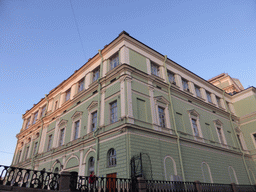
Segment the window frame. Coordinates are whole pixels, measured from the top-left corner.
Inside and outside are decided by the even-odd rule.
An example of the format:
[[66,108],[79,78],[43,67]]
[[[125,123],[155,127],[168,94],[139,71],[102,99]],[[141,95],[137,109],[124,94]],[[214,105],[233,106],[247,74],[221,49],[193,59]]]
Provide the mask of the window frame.
[[[93,82],[97,81],[100,77],[100,66],[97,66],[93,71],[92,78],[92,82]],[[98,74],[98,75],[97,76],[97,74]]]
[[[158,106],[158,112],[159,126],[165,128],[166,128],[166,117],[164,116],[166,116],[165,112],[165,108],[164,108],[160,106]],[[160,110],[162,110],[161,114],[160,111]]]
[[114,69],[115,68],[119,65],[120,65],[119,54],[119,52],[117,52],[113,54],[109,59],[109,64],[110,70]]
[[[76,122],[80,121],[79,122],[78,133],[78,137],[76,139],[80,138],[81,127],[82,121],[81,122],[83,112],[81,111],[77,111],[72,115],[71,120],[72,118],[72,123],[71,134],[70,141],[76,140],[75,139],[75,134]],[[65,125],[66,124],[62,125],[65,126]]]
[[[202,129],[201,130],[200,119],[200,115],[196,110],[192,109],[193,110],[188,110],[190,122],[193,135],[197,141],[198,138],[203,138]],[[199,135],[195,135],[194,126],[193,128],[193,123],[192,119],[195,120],[197,126],[198,134]]]
[[66,103],[69,99],[70,100],[71,93],[71,89],[68,89],[65,93],[65,101]]
[[[98,111],[96,110],[92,112],[91,113],[91,117],[90,115],[91,119],[90,128],[91,131],[89,132],[94,132],[97,128],[97,119]],[[93,123],[94,118],[95,120],[96,118],[96,126],[95,123]],[[95,127],[93,129],[93,124],[94,124]],[[96,116],[93,115],[96,114]]]
[[28,146],[30,145],[26,146],[25,156],[25,160],[29,159],[28,158],[30,146]]
[[58,108],[58,100],[55,101],[54,111],[56,111]]
[[202,98],[202,94],[200,89],[201,89],[199,86],[195,85],[195,91],[196,95],[198,98]]
[[[78,139],[80,134],[79,135],[81,123],[80,120],[78,120],[74,122],[74,127],[73,132],[74,132],[73,136],[73,140],[74,140]],[[77,125],[78,122],[78,127]]]
[[[214,121],[214,124],[218,139],[219,139],[219,143],[226,146],[227,144],[226,137],[224,133],[223,124],[219,119],[218,119]],[[222,142],[221,140],[223,140],[223,144]],[[222,138],[219,137],[221,136]]]
[[[157,117],[156,121],[157,125],[161,128],[166,128],[171,129],[169,112],[168,105],[169,107],[170,102],[162,96],[156,96],[158,97],[154,97],[155,105],[156,116]],[[160,117],[159,112],[159,107],[163,109],[164,109],[165,119],[165,127],[161,127],[159,117]]]
[[218,107],[221,108],[222,108],[221,102],[221,98],[217,96],[216,97],[216,102]]
[[[117,100],[114,101],[110,103],[109,102],[110,116],[110,124],[114,123],[118,121],[118,113]],[[113,120],[112,115],[112,113],[115,117]],[[113,113],[112,112],[113,109],[115,109],[114,113]],[[116,104],[115,106],[111,106],[115,104]]]
[[23,149],[19,150],[17,159],[17,163],[21,162],[22,150]]
[[214,103],[212,101],[211,92],[210,92],[206,90],[206,95],[207,101],[210,103]]
[[37,110],[34,114],[32,125],[34,125],[36,122],[38,118],[38,112]]
[[251,138],[252,138],[255,149],[256,149],[256,132],[252,132],[254,133],[251,133]]
[[[117,163],[117,161],[116,150],[113,148],[112,148],[108,150],[107,157],[107,167],[116,167]],[[114,160],[114,163],[112,163],[112,160]],[[115,152],[112,154],[110,153]]]
[[[174,85],[176,85],[175,73],[172,72],[168,70],[167,73],[169,82]],[[170,79],[170,77],[171,77],[171,78]]]
[[[151,74],[156,76],[160,77],[160,66],[154,62],[152,60],[150,64],[151,64]],[[156,75],[155,72],[154,67],[156,70]]]
[[40,118],[44,117],[46,110],[46,106],[45,104],[42,108],[41,115],[40,113]]
[[34,144],[33,157],[36,153],[37,147],[38,146],[38,142],[37,140]]
[[[92,165],[93,166],[93,172],[95,171],[95,159],[92,155],[88,160],[88,174],[91,174],[92,170],[91,171],[90,168],[92,169]],[[93,165],[91,164],[92,161],[93,163]],[[93,161],[90,160],[92,159]]]
[[85,87],[85,81],[84,83],[85,79],[84,77],[78,81],[77,93],[79,93],[83,91]]
[[52,144],[53,140],[52,142],[53,135],[51,134],[49,135],[48,136],[48,140],[47,151],[50,151],[52,147]]
[[188,82],[190,81],[186,80],[188,79],[182,78],[182,85],[183,91],[191,92],[190,91]]
[[30,127],[31,115],[28,119],[27,117],[26,127],[25,125],[25,130],[28,129],[29,125]]
[[64,145],[65,141],[65,128],[67,127],[63,127],[59,129],[59,134],[58,143],[58,147],[60,147]]

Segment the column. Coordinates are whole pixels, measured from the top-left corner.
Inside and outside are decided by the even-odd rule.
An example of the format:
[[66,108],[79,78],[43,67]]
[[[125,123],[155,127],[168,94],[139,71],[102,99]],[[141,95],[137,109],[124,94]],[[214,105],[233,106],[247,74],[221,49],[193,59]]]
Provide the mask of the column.
[[[101,91],[101,109],[100,114],[101,112],[100,119],[100,127],[103,126],[104,126],[104,120],[105,114],[104,116],[105,108],[105,96],[106,88],[103,88]],[[106,85],[103,84],[102,86],[104,87]]]
[[66,92],[62,92],[61,94],[60,92],[60,96],[59,107],[61,107],[65,102],[65,100]]
[[155,108],[154,95],[153,90],[154,92],[154,87],[153,85],[149,85],[148,88],[149,89],[150,101],[151,113],[152,119],[152,123],[155,129],[155,125],[157,125],[157,120]]
[[102,77],[104,77],[106,75],[108,67],[108,62],[109,61],[105,60],[103,62],[102,71],[103,69],[102,73]]
[[121,64],[130,64],[129,59],[129,49],[125,46],[123,46],[120,50],[119,55],[120,53],[120,60]]
[[72,85],[71,88],[71,92],[70,99],[72,100],[76,94],[77,92],[77,83],[76,83]]
[[23,141],[22,152],[19,160],[17,161],[22,162],[24,158],[25,157],[23,157],[25,149],[25,145],[26,147],[25,142],[26,141]]
[[151,63],[149,59],[147,57],[146,59],[147,71],[148,75],[151,75]]
[[92,76],[91,78],[92,74],[92,71],[91,71],[87,73],[85,77],[85,82],[84,86],[85,84],[85,89],[88,89],[90,84],[91,84]]
[[226,110],[226,107],[225,102],[223,98],[220,99],[221,107],[222,108]]
[[34,117],[34,113],[32,113],[31,116],[29,126],[31,126],[33,122]]
[[64,167],[66,163],[66,155],[63,155],[62,158],[63,168],[66,168]]
[[45,143],[46,137],[47,127],[44,127],[41,134],[42,134],[40,143],[38,151],[38,153],[42,153],[44,150]]
[[168,78],[166,76],[165,67],[164,66],[160,66],[160,77],[161,77],[165,80],[163,81],[167,83],[168,82]]
[[82,173],[83,173],[82,169],[83,165],[82,167],[83,157],[83,149],[80,149],[79,152],[80,152],[79,163],[79,170],[78,174],[79,176],[83,176]]
[[23,118],[24,122],[23,120],[23,123],[22,129],[25,129],[28,119],[25,119],[24,121],[24,118]]
[[216,98],[217,97],[213,94],[211,94],[211,96],[213,104],[216,104],[214,105],[218,106]]
[[127,87],[127,106],[128,112],[127,117],[128,115],[128,121],[126,122],[134,124],[133,110],[132,105],[132,91],[131,86],[132,78],[128,76],[125,79],[127,83],[126,85]]
[[29,159],[32,149],[32,142],[34,137],[32,136],[30,141],[29,148],[28,156],[27,156]]
[[180,90],[183,90],[182,80],[180,75],[179,74],[175,74],[175,78],[177,85],[178,87],[179,85]]
[[41,118],[42,107],[40,107],[38,111],[38,120],[42,119]]
[[200,89],[201,89],[202,98],[206,100],[207,102],[208,100],[206,94],[206,90],[205,89],[201,87]]
[[196,96],[195,87],[193,82],[189,81],[188,84],[190,92],[195,96]]
[[59,127],[58,126],[60,120],[59,117],[56,121],[54,133],[53,144],[52,148],[53,146],[53,148],[58,147],[58,131]]
[[126,106],[125,93],[125,77],[121,77],[120,80],[120,93],[121,97],[120,101],[121,105],[121,119],[122,119],[124,118],[126,114],[125,113],[126,109],[125,106],[126,108],[125,104]]

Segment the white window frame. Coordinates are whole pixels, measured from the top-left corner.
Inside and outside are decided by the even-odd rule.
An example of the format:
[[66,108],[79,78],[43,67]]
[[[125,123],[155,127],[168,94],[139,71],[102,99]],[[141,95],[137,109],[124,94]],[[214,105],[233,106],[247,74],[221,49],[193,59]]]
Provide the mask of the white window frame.
[[70,141],[75,140],[75,134],[76,122],[79,121],[78,136],[78,138],[80,138],[81,126],[81,120],[83,112],[81,111],[76,111],[71,118],[72,120],[72,125],[71,134]]
[[94,161],[93,166],[93,172],[95,172],[95,159],[92,155],[88,160],[88,174],[91,174],[92,170],[90,170],[91,166],[90,161],[92,158],[94,160],[93,163]]
[[38,142],[37,140],[34,144],[33,155],[33,157],[36,153],[36,151],[38,146]]
[[[156,76],[160,77],[160,66],[154,62],[152,60],[151,63],[151,74]],[[157,72],[156,70],[156,74],[155,75],[155,70],[152,69],[155,68],[156,68]]]
[[[52,147],[53,143],[53,134],[49,134],[51,135],[48,135],[48,142],[47,147],[47,151],[50,151]],[[51,136],[52,137],[50,137],[50,136]],[[51,138],[51,141],[50,139]]]
[[[157,124],[159,127],[160,128],[166,128],[171,129],[170,120],[168,105],[169,105],[169,101],[162,96],[157,96],[159,97],[154,97],[155,103],[155,107],[157,120]],[[164,109],[165,117],[165,122],[166,126],[165,127],[161,127],[159,117],[159,110],[158,112],[159,107],[163,109]]]
[[[210,92],[206,90],[206,95],[207,101],[210,103],[214,103],[212,101],[211,92]],[[209,97],[208,98],[208,96],[209,96]]]
[[[113,148],[112,148],[108,150],[107,155],[107,167],[116,167],[117,163],[117,159],[116,150]],[[112,164],[109,163],[112,161],[109,161],[113,159],[115,159],[115,164],[110,163]],[[113,151],[114,151],[114,155],[110,156],[112,155],[110,153]]]
[[30,146],[28,146],[30,145],[26,146],[25,156],[25,160],[28,159],[29,152]]
[[39,111],[36,111],[34,114],[32,125],[35,124],[38,118],[38,115]]
[[31,115],[27,120],[26,124],[25,129],[28,129],[29,125],[30,127]]
[[92,131],[93,133],[92,129],[92,125],[91,127],[92,123],[92,114],[97,111],[98,102],[96,101],[92,101],[90,105],[89,105],[87,109],[88,113],[88,119],[87,130],[87,134],[91,133]]
[[[78,81],[77,93],[79,93],[85,89],[85,78],[84,77]],[[81,84],[83,85],[81,86]],[[82,87],[82,88],[81,87]]]
[[[199,86],[195,85],[195,92],[197,97],[202,98],[201,88]],[[197,90],[198,90],[198,91],[197,92]],[[198,93],[199,93],[199,94],[198,95]]]
[[[193,110],[188,110],[189,117],[192,131],[193,135],[195,138],[196,140],[198,137],[203,138],[203,136],[200,124],[200,116],[198,112],[196,110],[192,109]],[[196,120],[197,127],[199,136],[196,136],[194,131],[192,119]]]
[[[221,99],[220,97],[216,96],[216,101],[217,107],[222,108]],[[219,99],[218,100],[218,98],[219,98]],[[218,103],[218,101],[219,101],[219,102]]]
[[183,91],[185,91],[190,92],[189,87],[188,81],[189,82],[187,79],[182,78],[181,81],[182,79],[182,85]]
[[93,82],[97,81],[100,77],[100,66],[96,67],[93,71],[92,78],[92,82]]
[[119,52],[116,52],[116,53],[112,55],[109,59],[109,64],[110,70],[114,69],[115,68],[119,65],[120,65],[119,56]]
[[65,93],[65,102],[69,100],[70,100],[71,93],[71,89],[68,89]]
[[[168,77],[168,81],[172,84],[176,85],[175,73],[172,72],[168,70],[167,73]],[[170,76],[173,76],[171,79]]]
[[[114,123],[118,121],[118,111],[117,100],[114,101],[109,103],[109,110],[110,114],[109,112],[110,116],[110,124]],[[112,115],[111,117],[112,113],[112,109],[111,111],[112,107],[112,103],[113,104],[116,103],[116,115],[115,113],[116,119],[112,119]]]
[[[59,127],[59,132],[58,143],[58,147],[63,146],[65,143],[65,139],[66,127],[61,127],[60,129]],[[61,140],[61,134],[62,130],[64,130],[63,133],[62,143],[60,142]]]
[[[219,143],[226,146],[227,144],[226,138],[224,132],[223,127],[223,123],[218,119],[216,120],[214,120],[214,124],[215,128],[219,141]],[[224,143],[221,142],[221,139],[218,132],[218,128],[220,128],[221,133],[222,137]]]
[[40,118],[44,117],[46,112],[46,106],[45,104],[42,108],[41,115],[40,113]]

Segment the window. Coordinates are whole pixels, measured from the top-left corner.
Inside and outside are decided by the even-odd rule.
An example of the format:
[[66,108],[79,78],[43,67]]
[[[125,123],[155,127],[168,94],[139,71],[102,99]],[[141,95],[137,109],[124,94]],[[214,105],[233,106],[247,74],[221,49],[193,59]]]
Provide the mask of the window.
[[36,153],[38,142],[35,142],[34,146],[33,155],[37,154]]
[[38,116],[38,110],[34,115],[33,123],[31,124],[35,124]]
[[92,113],[92,121],[91,128],[92,132],[96,130],[97,126],[97,111],[96,111]]
[[112,167],[116,166],[116,152],[112,147],[108,152],[108,167]]
[[208,102],[212,103],[211,94],[210,92],[206,91],[207,98]]
[[110,104],[110,123],[118,122],[117,121],[117,101],[113,102]]
[[48,139],[48,143],[47,150],[48,152],[51,148],[52,140],[52,135],[49,135]]
[[254,132],[253,137],[255,144],[255,148],[256,146],[256,132],[255,134]]
[[93,72],[93,82],[97,80],[100,76],[100,67],[97,67]]
[[21,149],[18,154],[17,160],[18,164],[21,160],[21,157],[22,151]]
[[84,78],[82,78],[78,83],[78,93],[82,91],[83,91],[84,87]]
[[74,133],[74,139],[75,141],[78,137],[79,129],[80,124],[80,120],[79,120],[75,122]]
[[43,106],[40,116],[41,117],[43,117],[45,114],[46,106],[47,105]]
[[58,101],[55,101],[55,110],[57,110],[58,106]]
[[115,67],[119,65],[119,58],[118,53],[114,54],[110,59],[110,68],[111,70],[115,68]]
[[201,96],[200,87],[199,87],[195,85],[196,96],[200,98],[201,98]]
[[26,130],[29,126],[30,124],[30,120],[31,118],[30,116],[27,120],[26,124],[26,128],[25,128]]
[[27,146],[25,155],[25,159],[29,158],[28,157],[29,150],[29,146]]
[[184,91],[188,91],[189,93],[188,81],[187,80],[182,78],[182,82],[183,88]]
[[231,112],[229,105],[230,104],[226,101],[227,110],[230,112]]
[[217,131],[219,139],[221,144],[224,144],[224,141],[221,128],[219,127],[217,127]]
[[70,98],[71,89],[68,89],[66,92],[65,101],[68,101]]
[[173,73],[169,71],[168,72],[168,78],[170,83],[176,85],[174,73]]
[[161,127],[166,127],[165,122],[165,115],[164,108],[160,107],[158,107],[159,118],[159,122]]
[[88,163],[88,168],[89,174],[93,171],[94,173],[94,167],[95,161],[94,157],[90,157]]
[[60,131],[59,142],[59,146],[62,146],[64,143],[64,136],[65,128],[62,128]]
[[217,97],[216,95],[217,106],[220,107],[221,107],[221,102],[220,97]]
[[192,118],[191,121],[192,121],[192,125],[194,134],[194,136],[199,137],[198,125],[197,124],[197,119]]
[[159,76],[159,66],[153,62],[151,62],[151,74],[158,76]]

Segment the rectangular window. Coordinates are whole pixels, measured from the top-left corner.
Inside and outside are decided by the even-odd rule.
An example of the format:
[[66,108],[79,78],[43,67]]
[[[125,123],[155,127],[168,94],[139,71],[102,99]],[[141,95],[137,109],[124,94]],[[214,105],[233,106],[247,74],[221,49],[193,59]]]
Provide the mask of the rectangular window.
[[46,106],[47,105],[43,106],[40,116],[41,117],[43,117],[45,114]]
[[159,118],[160,126],[162,127],[166,127],[165,124],[165,115],[164,108],[158,107]]
[[21,160],[22,149],[21,151],[20,149],[17,159],[18,164]]
[[217,106],[220,107],[221,107],[221,102],[220,98],[216,96]]
[[158,76],[159,76],[159,66],[153,62],[151,62],[151,74]]
[[62,146],[64,143],[64,136],[65,128],[62,128],[60,131],[59,144],[59,146]]
[[70,99],[71,89],[68,89],[66,92],[65,101],[68,101]]
[[221,144],[224,144],[224,141],[221,128],[219,127],[217,127],[217,131],[220,141]]
[[230,104],[226,101],[227,110],[231,112],[229,105]]
[[35,142],[34,146],[33,155],[37,154],[36,153],[38,142]]
[[91,128],[92,132],[96,130],[97,126],[97,111],[96,111],[92,113],[92,121]]
[[201,94],[200,87],[199,87],[195,85],[196,96],[200,98],[201,98]]
[[110,59],[110,68],[111,70],[118,66],[119,64],[119,57],[118,53],[114,54]]
[[84,78],[82,78],[78,83],[78,93],[84,90]]
[[74,133],[74,139],[75,141],[78,137],[79,129],[80,124],[80,120],[79,120],[75,122]]
[[38,116],[38,110],[34,115],[33,123],[31,124],[35,124]]
[[182,82],[183,88],[184,91],[188,91],[189,93],[188,81],[187,80],[182,78]]
[[196,137],[199,137],[199,133],[198,129],[197,120],[193,118],[192,119],[192,123],[194,134]]
[[26,126],[25,130],[26,129],[29,127],[30,123],[30,121],[31,117],[30,116],[27,120]]
[[207,98],[208,102],[212,103],[211,94],[210,92],[206,91]]
[[48,139],[48,143],[47,150],[48,152],[51,148],[52,140],[52,135],[49,135]]
[[58,101],[55,101],[55,110],[57,110],[58,106]]
[[25,158],[26,160],[28,157],[29,149],[29,145],[26,149]]
[[117,121],[117,101],[113,102],[110,104],[110,123],[118,122]]
[[98,80],[98,79],[100,76],[100,67],[97,67],[93,72],[93,82],[97,80]]
[[168,78],[170,83],[176,85],[176,83],[174,73],[173,73],[169,71],[168,72]]

